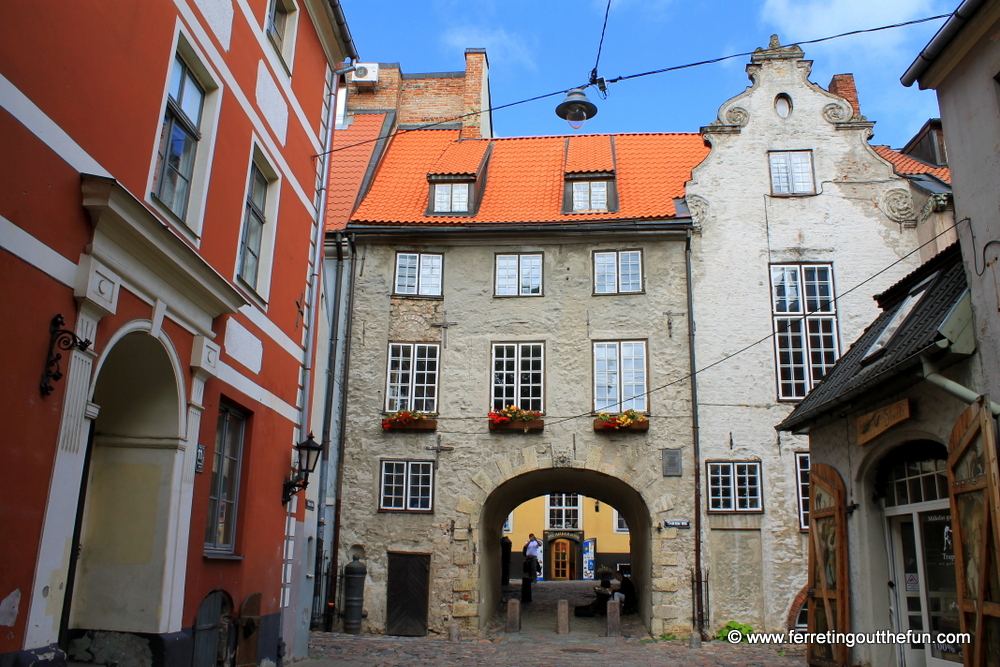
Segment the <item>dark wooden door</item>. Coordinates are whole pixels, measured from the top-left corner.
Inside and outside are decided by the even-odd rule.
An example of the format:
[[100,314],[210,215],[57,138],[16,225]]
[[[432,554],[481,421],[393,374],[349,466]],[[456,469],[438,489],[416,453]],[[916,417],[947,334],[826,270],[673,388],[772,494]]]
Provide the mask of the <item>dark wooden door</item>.
[[257,655],[260,620],[260,611],[262,594],[258,592],[248,596],[241,607],[237,640],[236,659],[236,667],[250,667],[257,664]]
[[[827,464],[814,464],[810,471],[810,490],[808,587],[812,598],[808,605],[808,629],[809,633],[849,633],[849,610],[845,486],[837,470]],[[845,667],[849,664],[848,648],[845,644],[823,643],[810,643],[807,652],[808,665],[822,667]]]
[[425,636],[427,632],[428,602],[429,594],[429,570],[430,554],[388,553],[387,611],[387,634],[405,636]]
[[194,631],[193,667],[228,667],[231,663],[231,655],[234,647],[230,639],[230,629],[232,606],[228,595],[221,591],[214,591],[204,599],[198,610]]

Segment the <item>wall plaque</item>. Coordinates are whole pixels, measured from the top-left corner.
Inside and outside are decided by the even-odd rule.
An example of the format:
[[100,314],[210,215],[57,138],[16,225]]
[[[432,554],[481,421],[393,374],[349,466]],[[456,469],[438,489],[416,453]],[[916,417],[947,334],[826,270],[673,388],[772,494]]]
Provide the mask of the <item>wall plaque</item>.
[[662,464],[663,476],[682,476],[682,462],[681,449],[662,449]]
[[196,473],[204,473],[204,468],[206,453],[206,447],[202,444],[198,444],[197,448],[195,470]]
[[857,422],[858,442],[859,446],[867,443],[896,424],[906,420],[910,417],[909,398],[897,402],[858,417]]
[[664,528],[673,528],[690,529],[690,520],[672,519],[664,520]]

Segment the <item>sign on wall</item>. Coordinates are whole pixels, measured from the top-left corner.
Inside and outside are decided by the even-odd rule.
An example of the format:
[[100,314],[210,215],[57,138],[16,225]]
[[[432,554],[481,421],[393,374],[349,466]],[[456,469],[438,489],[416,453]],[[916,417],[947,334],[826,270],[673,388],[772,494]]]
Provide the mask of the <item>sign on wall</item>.
[[858,446],[862,445],[872,440],[893,426],[909,418],[910,414],[909,398],[897,402],[858,417],[857,422]]

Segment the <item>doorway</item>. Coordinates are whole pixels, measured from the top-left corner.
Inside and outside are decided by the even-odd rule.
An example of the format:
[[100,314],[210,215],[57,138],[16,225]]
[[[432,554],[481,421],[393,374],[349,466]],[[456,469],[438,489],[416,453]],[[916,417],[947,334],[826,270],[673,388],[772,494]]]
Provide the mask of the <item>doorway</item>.
[[387,605],[387,634],[402,636],[425,636],[427,632],[430,554],[389,552],[388,558]]
[[577,579],[576,570],[576,554],[575,543],[565,538],[561,538],[554,541],[552,545],[552,556],[553,560],[552,569],[552,580],[564,580]]

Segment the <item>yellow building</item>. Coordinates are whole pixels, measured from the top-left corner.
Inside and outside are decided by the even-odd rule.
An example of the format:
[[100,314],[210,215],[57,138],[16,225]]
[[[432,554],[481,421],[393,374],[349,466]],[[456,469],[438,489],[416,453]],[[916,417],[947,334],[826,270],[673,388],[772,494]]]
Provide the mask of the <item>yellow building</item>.
[[607,568],[613,571],[621,567],[628,574],[630,570],[630,539],[628,525],[614,508],[597,500],[576,494],[555,493],[534,498],[516,507],[504,523],[503,534],[512,541],[511,578],[520,579],[523,562],[522,550],[532,532],[544,543],[540,558],[543,568],[542,578],[547,580],[590,579],[596,570]]

